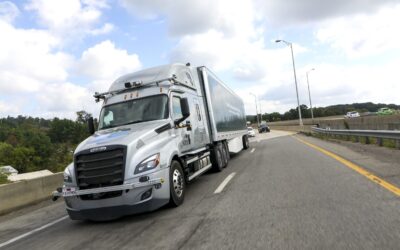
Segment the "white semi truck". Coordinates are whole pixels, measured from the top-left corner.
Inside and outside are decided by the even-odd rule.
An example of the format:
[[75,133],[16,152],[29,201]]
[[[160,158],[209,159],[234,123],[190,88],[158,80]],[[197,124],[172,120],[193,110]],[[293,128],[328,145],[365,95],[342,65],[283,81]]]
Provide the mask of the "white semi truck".
[[53,192],[53,198],[64,197],[66,208],[71,219],[76,220],[109,220],[130,214],[153,210],[169,203],[174,206],[178,206],[183,202],[187,183],[209,170],[213,169],[218,172],[227,166],[231,153],[236,153],[249,147],[245,114],[243,101],[210,71],[205,67],[193,67],[188,64],[172,64],[152,68],[125,75],[113,82],[108,92],[94,94],[96,101],[103,101],[97,132],[95,131],[93,119],[89,118],[88,125],[92,135],[78,145],[74,153],[74,161],[64,171],[64,186]]

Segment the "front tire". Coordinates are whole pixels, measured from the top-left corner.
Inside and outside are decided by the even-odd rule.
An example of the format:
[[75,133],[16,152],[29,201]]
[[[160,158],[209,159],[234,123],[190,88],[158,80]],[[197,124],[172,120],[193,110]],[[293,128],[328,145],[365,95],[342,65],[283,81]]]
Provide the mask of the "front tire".
[[183,171],[181,165],[178,161],[174,160],[173,160],[171,164],[170,171],[170,203],[173,207],[177,207],[183,203],[186,189],[186,185],[184,176]]

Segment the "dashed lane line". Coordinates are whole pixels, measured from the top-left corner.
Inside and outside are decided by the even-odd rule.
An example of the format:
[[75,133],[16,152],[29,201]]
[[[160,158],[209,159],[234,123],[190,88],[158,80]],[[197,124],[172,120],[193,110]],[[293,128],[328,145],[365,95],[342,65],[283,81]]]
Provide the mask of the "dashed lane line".
[[70,216],[65,216],[56,220],[44,225],[40,227],[30,231],[26,233],[11,239],[5,242],[1,243],[0,244],[0,248],[4,247],[13,243],[17,241],[27,237],[35,233],[45,229],[51,226],[68,218]]
[[225,187],[229,182],[236,174],[236,172],[231,172],[233,173],[229,174],[217,188],[214,192],[214,194],[217,194],[222,192]]

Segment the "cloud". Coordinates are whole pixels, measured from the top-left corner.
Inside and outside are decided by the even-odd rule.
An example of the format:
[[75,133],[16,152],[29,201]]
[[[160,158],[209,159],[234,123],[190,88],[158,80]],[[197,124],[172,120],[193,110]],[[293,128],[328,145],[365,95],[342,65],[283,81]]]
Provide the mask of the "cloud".
[[365,14],[348,17],[342,17],[324,22],[320,28],[316,32],[316,37],[321,43],[330,45],[335,50],[343,53],[350,58],[366,56],[377,55],[390,50],[397,49],[400,42],[400,35],[395,31],[400,29],[400,4],[392,8],[384,8],[376,13],[368,15]]
[[287,25],[299,26],[304,23],[314,23],[318,21],[340,17],[349,16],[356,14],[369,14],[374,13],[382,7],[388,6],[391,7],[399,2],[396,0],[382,0],[376,1],[354,0],[350,1],[346,0],[326,1],[314,0],[304,0],[300,1],[296,0],[279,1],[273,0],[255,0],[256,5],[261,13],[263,13],[269,23],[280,26]]
[[3,101],[0,100],[0,117],[6,116],[12,114],[18,114],[20,111],[18,107],[9,103],[7,103]]
[[67,69],[70,67],[72,60],[71,56],[62,52],[53,52],[60,45],[60,40],[52,35],[48,32],[42,30],[26,29],[19,29],[15,28],[10,24],[0,20],[0,34],[8,34],[2,37],[0,49],[0,89],[3,94],[18,92],[29,92],[38,90],[44,82],[54,81],[52,82],[64,81],[68,76]]
[[105,23],[101,28],[95,29],[90,31],[90,34],[95,35],[103,35],[109,33],[114,29],[114,25],[110,23]]
[[30,112],[43,117],[67,117],[71,119],[75,119],[76,111],[85,110],[90,113],[97,115],[100,109],[100,105],[95,103],[93,95],[87,88],[68,82],[54,84],[48,83],[42,90],[35,93],[34,97],[36,101],[37,105],[35,109]]
[[26,4],[25,9],[31,11],[35,11],[38,17],[38,21],[42,26],[63,37],[63,38],[76,39],[84,36],[88,34],[96,35],[111,31],[112,26],[109,24],[100,28],[96,26],[102,15],[102,9],[108,8],[107,1],[81,0],[60,0],[56,1],[52,0],[30,0],[29,4]]
[[16,17],[20,14],[20,12],[17,6],[13,3],[8,1],[3,1],[5,2],[0,2],[0,20],[2,20],[8,22],[13,22]]
[[123,74],[136,71],[141,68],[141,64],[137,54],[130,54],[125,50],[116,48],[114,43],[109,40],[106,40],[84,51],[77,65],[77,70],[79,74],[85,75],[94,81],[94,85],[96,85],[105,91],[109,86],[112,81]]
[[[0,20],[0,33],[8,35],[3,37],[0,42],[0,116],[15,115],[27,115],[51,118],[55,116],[74,119],[76,111],[84,109],[96,116],[101,108],[95,103],[92,94],[102,86],[106,90],[113,80],[122,74],[139,69],[141,64],[136,54],[130,54],[125,50],[118,48],[109,40],[97,44],[83,52],[79,59],[62,51],[62,41],[59,37],[48,30],[28,29],[20,29],[7,22]],[[71,78],[82,78],[82,74],[87,77],[88,85],[81,85],[71,82]]]
[[253,12],[252,1],[238,2],[234,2],[227,0],[221,0],[217,1],[209,0],[195,0],[191,1],[181,0],[121,0],[122,5],[137,16],[146,19],[167,18],[169,33],[173,36],[180,36],[192,34],[197,34],[206,32],[212,29],[218,30],[227,35],[234,35],[239,32],[246,32],[253,27],[247,21],[256,18]]

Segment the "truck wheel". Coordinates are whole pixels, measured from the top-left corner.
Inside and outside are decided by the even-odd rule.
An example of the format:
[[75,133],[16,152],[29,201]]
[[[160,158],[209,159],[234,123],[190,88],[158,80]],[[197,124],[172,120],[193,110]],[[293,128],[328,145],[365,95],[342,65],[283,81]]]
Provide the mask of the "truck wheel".
[[181,165],[178,161],[174,160],[173,160],[171,164],[170,171],[170,205],[176,207],[182,204],[183,202],[185,193],[186,185]]
[[224,158],[224,167],[227,167],[229,162],[230,157],[229,152],[229,151],[226,141],[225,141],[223,142],[222,143],[222,150]]
[[244,135],[242,139],[243,145],[243,149],[245,149],[245,150],[249,148],[249,140],[247,135]]
[[221,172],[223,168],[223,159],[221,147],[218,145],[220,145],[218,142],[218,144],[214,146],[211,152],[211,157],[212,167],[215,172]]

